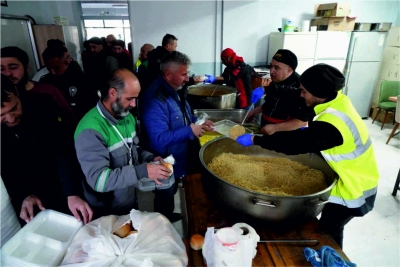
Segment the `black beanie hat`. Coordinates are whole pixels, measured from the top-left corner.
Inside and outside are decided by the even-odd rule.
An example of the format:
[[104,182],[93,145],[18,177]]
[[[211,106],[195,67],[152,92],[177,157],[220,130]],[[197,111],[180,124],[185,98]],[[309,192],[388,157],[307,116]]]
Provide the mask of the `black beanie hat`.
[[103,42],[101,38],[97,37],[93,37],[88,40],[87,41],[88,44],[91,43],[98,45],[103,45]]
[[298,63],[297,58],[295,54],[289,50],[285,49],[279,49],[275,54],[273,57],[273,59],[277,61],[285,64],[289,66],[293,69],[294,72],[297,67]]
[[345,78],[341,72],[336,68],[326,64],[321,63],[313,66],[307,69],[300,77],[300,81],[304,88],[309,92],[316,97],[323,98],[328,98],[334,95],[338,91],[344,87],[345,83]]
[[123,48],[124,50],[125,48],[125,42],[121,40],[113,40],[112,42],[112,46],[119,46]]

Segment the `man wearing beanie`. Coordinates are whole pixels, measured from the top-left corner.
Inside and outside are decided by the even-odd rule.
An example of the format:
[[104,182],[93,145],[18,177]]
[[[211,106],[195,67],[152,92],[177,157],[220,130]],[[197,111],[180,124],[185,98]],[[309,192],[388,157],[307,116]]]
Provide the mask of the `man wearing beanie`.
[[87,57],[82,57],[84,70],[85,74],[87,75],[89,80],[93,85],[96,90],[98,90],[107,83],[107,78],[114,71],[119,68],[118,60],[110,54],[110,52],[103,48],[103,42],[101,38],[97,37],[93,37],[87,40],[87,45],[89,49],[91,56]]
[[280,132],[273,135],[255,136],[247,134],[238,137],[237,142],[245,146],[258,145],[266,149],[273,150],[290,155],[308,153],[315,153],[324,158],[330,166],[339,176],[339,180],[332,189],[328,203],[323,210],[320,222],[327,232],[331,234],[341,248],[343,244],[343,233],[344,227],[352,218],[363,216],[373,209],[374,203],[376,197],[379,174],[372,144],[366,126],[348,98],[340,92],[345,83],[345,79],[341,72],[334,67],[324,64],[318,64],[306,70],[300,77],[301,84],[300,88],[301,96],[305,101],[307,106],[314,109],[315,115],[309,122],[308,127],[289,132]]
[[237,91],[236,108],[240,109],[244,108],[248,108],[251,104],[252,97],[251,76],[251,70],[249,66],[245,63],[243,58],[237,55],[231,48],[226,48],[221,53],[221,61],[226,67],[221,75],[216,77],[216,76],[205,74],[208,78],[203,82],[210,83],[219,82],[237,88],[238,92]]
[[114,57],[118,60],[119,68],[125,68],[133,72],[133,63],[131,57],[125,53],[125,42],[121,40],[115,40],[113,41],[112,42],[112,53]]
[[270,70],[271,80],[270,84],[263,89],[262,87],[255,89],[253,95],[260,95],[267,94],[264,98],[265,102],[263,105],[256,108],[249,113],[248,120],[253,120],[254,116],[262,113],[261,124],[261,132],[267,134],[271,135],[279,131],[289,131],[297,129],[307,125],[309,111],[305,105],[304,100],[300,97],[300,93],[297,89],[300,85],[299,75],[295,72],[297,65],[297,58],[295,54],[289,50],[281,49],[276,52],[271,61],[270,66]]

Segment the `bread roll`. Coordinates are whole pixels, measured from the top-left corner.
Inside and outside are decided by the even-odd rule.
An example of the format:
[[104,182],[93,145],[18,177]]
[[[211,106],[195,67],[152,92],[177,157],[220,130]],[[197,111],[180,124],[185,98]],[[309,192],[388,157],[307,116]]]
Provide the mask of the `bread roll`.
[[245,129],[244,127],[239,125],[234,125],[236,126],[231,127],[229,131],[229,134],[231,138],[235,139],[239,136],[245,134]]
[[124,238],[132,234],[137,233],[139,232],[133,228],[131,220],[129,221],[116,230],[113,234],[119,236],[120,238]]
[[190,245],[193,250],[198,250],[202,249],[202,247],[204,243],[204,238],[203,236],[198,234],[194,234],[190,239]]
[[173,168],[172,164],[164,162],[163,164],[162,162],[162,166],[164,166],[170,169],[171,172],[170,175],[171,176],[173,172]]

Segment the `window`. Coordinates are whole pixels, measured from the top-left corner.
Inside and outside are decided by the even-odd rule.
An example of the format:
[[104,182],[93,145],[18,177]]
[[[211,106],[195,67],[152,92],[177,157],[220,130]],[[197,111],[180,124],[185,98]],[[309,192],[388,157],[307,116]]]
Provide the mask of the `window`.
[[89,39],[96,36],[99,37],[105,37],[108,35],[113,34],[116,38],[125,41],[126,47],[130,41],[131,43],[130,26],[129,20],[125,19],[106,19],[102,20],[94,19],[84,19],[84,23],[87,37]]

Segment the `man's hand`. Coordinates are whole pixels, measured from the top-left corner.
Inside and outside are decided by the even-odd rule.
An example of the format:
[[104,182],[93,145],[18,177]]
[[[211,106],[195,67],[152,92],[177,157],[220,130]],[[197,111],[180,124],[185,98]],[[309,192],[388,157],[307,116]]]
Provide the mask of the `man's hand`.
[[251,134],[244,134],[242,135],[238,137],[237,136],[236,142],[237,142],[243,146],[248,146],[253,145],[253,135]]
[[213,131],[214,129],[214,123],[212,121],[208,120],[206,120],[203,125],[206,132],[207,131]]
[[24,199],[24,200],[22,204],[20,215],[20,219],[21,217],[27,223],[33,219],[34,217],[34,213],[33,209],[36,204],[40,210],[45,210],[45,208],[42,204],[39,198],[33,195],[31,195]]
[[203,83],[212,83],[216,81],[216,76],[205,74],[206,78],[207,77],[204,81]]
[[78,196],[70,196],[66,199],[68,199],[68,206],[70,210],[75,217],[78,221],[81,221],[81,218],[78,212],[79,210],[81,214],[82,215],[84,224],[86,224],[91,221],[91,220],[93,216],[93,212],[88,203],[83,200]]
[[148,163],[147,166],[148,178],[152,180],[158,185],[162,185],[162,183],[157,180],[160,179],[164,180],[168,179],[171,173],[170,169],[164,166],[157,164],[152,164]]
[[264,93],[264,89],[263,87],[259,87],[255,89],[252,92],[252,103],[254,104],[261,99],[264,94],[266,93]]
[[195,76],[194,78],[193,76],[194,83],[197,84],[204,81],[205,80],[205,76]]
[[190,126],[192,130],[192,131],[196,138],[197,138],[201,137],[204,133],[205,132],[205,128],[209,126],[202,125],[198,125],[191,123]]
[[155,157],[154,156],[153,162],[161,162],[162,163],[163,162],[163,158],[159,156]]
[[268,134],[266,135],[271,135],[275,133],[276,131],[276,124],[269,124],[265,125],[262,129],[261,127],[261,133]]

